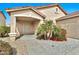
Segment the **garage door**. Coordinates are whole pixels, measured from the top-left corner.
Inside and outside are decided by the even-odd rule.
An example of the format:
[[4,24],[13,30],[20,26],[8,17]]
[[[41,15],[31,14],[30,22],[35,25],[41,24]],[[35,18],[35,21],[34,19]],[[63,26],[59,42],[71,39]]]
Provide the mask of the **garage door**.
[[35,22],[27,21],[18,21],[17,23],[17,27],[20,34],[34,34],[37,26],[38,24],[38,22],[33,21]]
[[34,28],[35,30],[34,26],[35,27],[33,23],[32,25],[32,22],[24,22],[23,25],[23,34],[34,34]]

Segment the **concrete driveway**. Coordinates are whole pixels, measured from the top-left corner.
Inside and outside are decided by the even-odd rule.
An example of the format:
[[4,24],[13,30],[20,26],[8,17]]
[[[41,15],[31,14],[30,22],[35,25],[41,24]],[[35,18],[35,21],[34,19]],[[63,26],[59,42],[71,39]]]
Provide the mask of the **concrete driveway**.
[[69,39],[65,42],[58,42],[47,40],[39,40],[35,39],[35,36],[33,35],[25,35],[18,40],[22,40],[26,42],[25,45],[26,43],[27,54],[30,55],[60,55],[64,54],[62,55],[73,54],[79,54],[79,40],[75,39],[67,38]]
[[[11,46],[15,48],[17,51],[17,53],[15,54],[20,55],[79,55],[79,40],[75,39],[68,38],[67,41],[63,42],[58,42],[47,40],[39,40],[35,39],[35,36],[33,35],[25,35],[23,36],[19,39],[13,42],[9,42]],[[10,38],[5,38],[1,40],[8,41],[6,40]]]

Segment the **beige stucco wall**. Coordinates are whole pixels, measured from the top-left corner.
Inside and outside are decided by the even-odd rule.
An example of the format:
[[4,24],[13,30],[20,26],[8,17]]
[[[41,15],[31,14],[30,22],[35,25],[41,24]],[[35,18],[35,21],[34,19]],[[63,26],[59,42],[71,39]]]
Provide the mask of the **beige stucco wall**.
[[[12,12],[10,14],[11,17],[12,15],[11,19],[11,23],[12,21],[11,26],[11,33],[15,33],[13,32],[17,33],[17,36],[21,35],[19,34],[23,34],[34,33],[35,32],[37,27],[43,22],[43,18],[32,10],[28,9],[30,10],[23,10]],[[63,16],[65,16],[65,14],[57,7],[50,7],[52,8],[38,9],[38,11],[39,11],[45,15],[47,19],[49,19],[53,20]],[[37,22],[33,24],[35,25],[31,24],[32,22],[33,21],[27,21],[27,17],[28,18],[30,18],[30,17],[34,19],[32,20],[40,20],[40,22],[34,21],[35,22]],[[21,19],[17,21],[17,17],[24,17],[25,18],[26,16],[26,19],[20,18]],[[54,13],[56,12],[56,8],[58,8],[58,14]],[[15,29],[16,27],[16,31]],[[29,20],[31,19],[28,19]],[[13,23],[13,24],[12,25],[12,23]]]
[[[37,10],[44,14],[47,18],[51,19],[51,20],[59,18],[63,16],[65,16],[65,14],[56,6],[57,7],[52,7],[40,9]],[[58,14],[54,13],[56,12],[56,8],[58,8]]]
[[65,19],[67,20],[58,21],[57,24],[58,24],[63,28],[67,30],[67,37],[76,38],[78,38],[79,40],[79,17],[74,17],[76,18]]
[[33,11],[29,9],[30,10],[23,10],[10,13],[15,16],[20,16],[23,17],[21,16],[26,17],[31,17],[36,18],[42,20],[41,16],[36,13]]
[[5,25],[6,24],[4,15],[0,12],[0,25]]

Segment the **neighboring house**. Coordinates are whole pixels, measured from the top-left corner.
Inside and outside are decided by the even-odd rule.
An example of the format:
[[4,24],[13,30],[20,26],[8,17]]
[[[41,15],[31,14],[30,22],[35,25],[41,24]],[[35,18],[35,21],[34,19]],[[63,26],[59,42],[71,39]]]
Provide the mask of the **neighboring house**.
[[36,30],[38,27],[43,21],[43,20],[47,19],[45,20],[50,20],[54,21],[56,19],[64,16],[68,14],[57,4],[53,4],[53,5],[44,6],[36,7],[24,7],[12,9],[8,9],[6,10],[9,14],[11,17],[11,26],[10,24],[11,30],[11,34],[10,32],[11,39],[15,39],[17,35],[18,36],[19,36],[23,34],[35,34]]
[[61,27],[66,29],[67,31],[67,37],[75,38],[79,39],[79,11],[75,12],[65,16],[58,19],[57,20],[57,25],[58,23]]
[[2,11],[0,11],[0,24],[1,26],[4,25],[2,26],[6,25],[4,13],[3,15]]

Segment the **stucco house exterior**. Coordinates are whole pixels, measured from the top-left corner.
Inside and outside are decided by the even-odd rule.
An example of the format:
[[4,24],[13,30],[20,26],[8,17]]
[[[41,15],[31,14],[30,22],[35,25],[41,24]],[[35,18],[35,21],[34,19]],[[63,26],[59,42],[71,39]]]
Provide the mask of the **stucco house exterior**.
[[5,21],[6,18],[2,11],[0,11],[0,24],[1,26],[4,25],[2,26],[6,25],[6,19]]
[[11,30],[10,35],[11,39],[10,37],[11,40],[15,40],[15,38],[23,34],[25,35],[26,34],[35,34],[36,30],[38,27],[38,25],[39,27],[42,22],[43,24],[43,20],[51,20],[56,24],[55,20],[68,14],[57,4],[53,4],[53,5],[44,6],[36,7],[23,7],[19,8],[9,9],[6,10],[9,14],[11,18],[11,25],[10,23]]
[[67,37],[79,39],[79,11],[75,11],[77,12],[74,12],[70,14],[63,17],[58,18],[57,20],[57,24],[58,24],[63,28],[67,30]]

